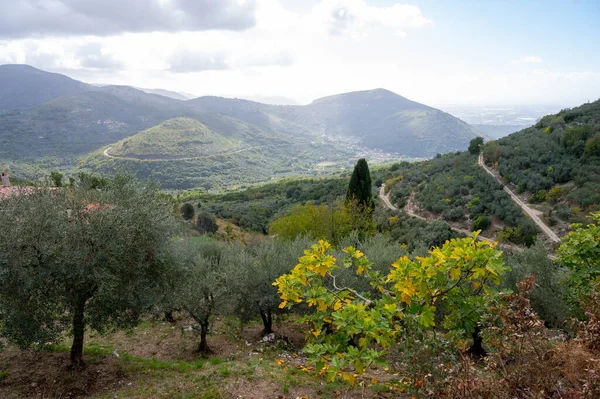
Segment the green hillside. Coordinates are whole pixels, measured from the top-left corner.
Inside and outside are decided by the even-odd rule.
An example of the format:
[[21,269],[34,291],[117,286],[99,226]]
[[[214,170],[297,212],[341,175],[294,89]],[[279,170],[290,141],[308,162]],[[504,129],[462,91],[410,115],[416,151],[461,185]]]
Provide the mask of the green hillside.
[[[473,128],[448,114],[382,89],[336,95],[319,99],[306,106],[278,106],[237,99],[206,97],[185,101],[147,93],[128,86],[111,86],[97,87],[81,84],[61,75],[48,74],[30,67],[10,66],[0,71],[4,80],[19,79],[23,70],[50,80],[64,82],[64,91],[53,91],[47,101],[31,93],[29,107],[0,111],[0,157],[3,169],[8,169],[16,177],[33,181],[48,174],[48,170],[57,169],[68,174],[76,171],[76,164],[93,171],[117,170],[124,166],[141,176],[152,176],[174,188],[215,186],[226,187],[266,180],[282,175],[313,173],[317,170],[335,171],[352,165],[352,159],[365,158],[379,162],[422,157],[466,149],[470,140],[479,133]],[[24,85],[16,98],[25,97],[36,88],[44,92],[44,83],[32,78],[32,85]],[[195,118],[202,124],[187,127],[183,121],[163,123],[174,118]],[[175,162],[157,167],[141,161]],[[220,162],[214,161],[215,157],[225,157]],[[12,97],[7,95],[2,99],[9,102]]]
[[600,204],[600,100],[571,109],[563,110],[557,114],[544,117],[536,125],[486,145],[484,151],[486,162],[497,169],[504,180],[514,186],[517,193],[527,196],[530,202],[538,203],[556,223],[556,217],[564,221],[580,221],[580,217],[598,209]]
[[441,153],[465,150],[470,140],[482,134],[461,120],[439,110],[407,99],[384,89],[341,94],[316,100],[303,110],[303,116],[310,127],[324,133],[351,137],[361,140],[365,146],[416,157],[426,157]]
[[351,165],[354,153],[326,142],[317,140],[309,141],[268,131],[224,115],[206,114],[199,120],[188,118],[176,118],[112,144],[81,158],[79,169],[102,173],[114,173],[125,170],[135,173],[138,177],[154,179],[167,189],[187,189],[196,187],[214,189],[251,184],[289,175],[317,175],[316,165],[325,160],[339,168],[346,168]]
[[0,65],[0,111],[7,110],[24,109],[38,105],[58,97],[76,94],[86,91],[94,90],[95,87],[59,74],[46,72],[27,65],[18,65],[10,64],[8,65]]
[[262,127],[295,135],[321,135],[348,138],[366,147],[413,157],[426,157],[441,153],[464,150],[471,139],[482,134],[461,120],[434,108],[410,100],[384,89],[371,90],[341,94],[318,99],[306,106],[280,106],[263,104],[246,100],[203,97],[187,102],[198,110],[222,113]]
[[141,159],[174,159],[189,158],[229,152],[242,149],[242,144],[239,140],[229,139],[212,131],[197,120],[189,118],[175,118],[125,139],[115,144],[110,146],[110,155],[115,157]]
[[126,87],[106,87],[98,90],[85,92],[70,96],[61,97],[27,110],[10,112],[0,116],[0,134],[3,144],[0,148],[0,157],[7,159],[20,159],[24,157],[45,157],[52,156],[66,158],[85,154],[107,144],[115,142],[173,117],[189,115],[193,113],[179,106],[180,101],[169,99],[161,96],[148,94]]

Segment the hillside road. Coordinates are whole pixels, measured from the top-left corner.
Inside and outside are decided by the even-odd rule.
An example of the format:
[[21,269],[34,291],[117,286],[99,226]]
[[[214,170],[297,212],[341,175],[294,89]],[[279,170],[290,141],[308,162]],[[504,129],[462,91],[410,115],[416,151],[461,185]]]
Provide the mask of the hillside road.
[[385,193],[385,183],[383,183],[380,188],[379,195],[380,197],[383,201],[387,208],[393,211],[399,211],[399,208],[395,207],[391,202],[389,197],[389,193],[387,196]]
[[511,190],[485,165],[484,161],[483,154],[480,154],[478,160],[479,165],[489,174],[495,178],[503,187],[505,191],[509,194],[511,198],[516,204],[520,206],[522,210],[526,213],[553,242],[559,242],[561,241],[560,237],[549,228],[539,217],[536,212],[526,204]]

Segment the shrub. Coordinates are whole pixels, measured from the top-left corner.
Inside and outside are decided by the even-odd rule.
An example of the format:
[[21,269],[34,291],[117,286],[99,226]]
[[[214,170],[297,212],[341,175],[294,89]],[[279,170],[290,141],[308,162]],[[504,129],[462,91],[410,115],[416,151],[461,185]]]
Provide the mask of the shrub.
[[193,219],[195,213],[193,205],[189,203],[184,203],[181,207],[180,209],[181,215],[185,220],[189,220]]
[[217,225],[215,217],[207,212],[200,212],[197,217],[196,229],[201,233],[216,233],[218,229],[218,225]]
[[491,219],[487,216],[481,215],[476,218],[473,222],[472,227],[472,231],[483,230],[487,229],[492,223]]
[[568,272],[549,258],[547,251],[540,243],[531,248],[511,254],[505,256],[505,260],[511,271],[506,274],[503,286],[511,290],[516,290],[519,282],[524,280],[527,276],[533,275],[536,279],[535,287],[531,292],[531,306],[550,327],[557,328],[565,328],[569,315],[569,309],[563,297],[563,286],[562,282]]

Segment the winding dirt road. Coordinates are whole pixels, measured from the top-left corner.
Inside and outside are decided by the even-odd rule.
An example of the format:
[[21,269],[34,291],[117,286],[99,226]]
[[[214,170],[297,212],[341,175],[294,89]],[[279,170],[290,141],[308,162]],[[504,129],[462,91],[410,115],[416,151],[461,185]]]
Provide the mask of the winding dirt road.
[[[424,217],[417,214],[414,210],[414,191],[408,200],[404,210],[409,216],[417,218],[423,220],[427,221],[428,219]],[[385,184],[381,185],[379,195],[387,208],[393,211],[399,211],[399,209],[391,203],[390,197],[390,193],[385,194]],[[471,236],[472,232],[462,229],[457,228],[449,225],[450,228],[455,231],[463,234],[467,236]],[[492,242],[496,242],[493,239],[479,235],[478,239],[487,241]]]
[[489,174],[495,178],[503,187],[505,191],[509,194],[511,198],[516,204],[520,206],[523,211],[528,215],[553,242],[559,242],[561,241],[560,237],[549,228],[539,217],[536,211],[531,208],[526,204],[511,190],[484,164],[483,154],[480,154],[478,160],[479,165]]
[[[262,145],[260,146],[245,147],[241,149],[232,150],[218,153],[201,155],[194,157],[171,158],[159,159],[146,159],[153,161],[176,161],[193,160],[200,159],[209,158],[217,156],[237,154],[242,152],[260,148],[266,147],[266,145]],[[122,157],[110,155],[108,152],[111,148],[110,146],[103,151],[104,156],[111,158],[127,160],[143,160],[139,158],[126,157]],[[281,144],[279,145],[273,145],[276,146],[286,146],[291,144]]]
[[[389,209],[393,211],[399,211],[399,209],[391,203],[390,198],[390,193],[385,194],[385,183],[380,187],[379,196],[383,201],[385,206]],[[404,208],[404,210],[409,216],[417,218],[423,220],[428,220],[428,219],[415,213],[414,208],[414,191],[407,202],[407,204]],[[449,225],[451,229],[455,231],[463,234],[469,237],[473,233],[470,231],[454,227],[451,225]],[[524,249],[514,245],[504,243],[500,243],[500,247],[509,248],[513,250],[520,251]],[[497,241],[487,237],[479,235],[477,238],[480,240],[488,241],[494,243],[498,242]],[[549,258],[554,260],[558,259],[554,254],[548,254]]]
[[379,195],[380,197],[383,201],[387,208],[393,211],[399,211],[399,208],[395,207],[391,202],[389,197],[389,193],[387,196],[385,193],[385,183],[383,183],[380,187]]

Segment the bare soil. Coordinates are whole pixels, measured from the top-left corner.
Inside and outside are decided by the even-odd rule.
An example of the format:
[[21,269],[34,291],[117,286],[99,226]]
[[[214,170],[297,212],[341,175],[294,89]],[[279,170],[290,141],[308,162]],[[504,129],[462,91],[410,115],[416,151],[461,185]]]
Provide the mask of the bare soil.
[[189,329],[191,322],[180,316],[175,324],[153,320],[147,321],[131,331],[121,331],[103,335],[92,333],[86,335],[84,359],[87,365],[81,370],[69,370],[68,338],[52,351],[23,351],[9,345],[0,352],[0,399],[41,398],[217,398],[256,399],[271,398],[284,399],[307,398],[397,398],[397,393],[379,392],[360,387],[352,388],[342,383],[329,384],[319,377],[306,372],[307,361],[301,352],[304,342],[304,326],[290,320],[274,325],[275,334],[263,337],[261,323],[252,324],[241,330],[236,322],[227,318],[215,319],[208,337],[208,343],[213,352],[209,355],[197,353],[198,335]]

